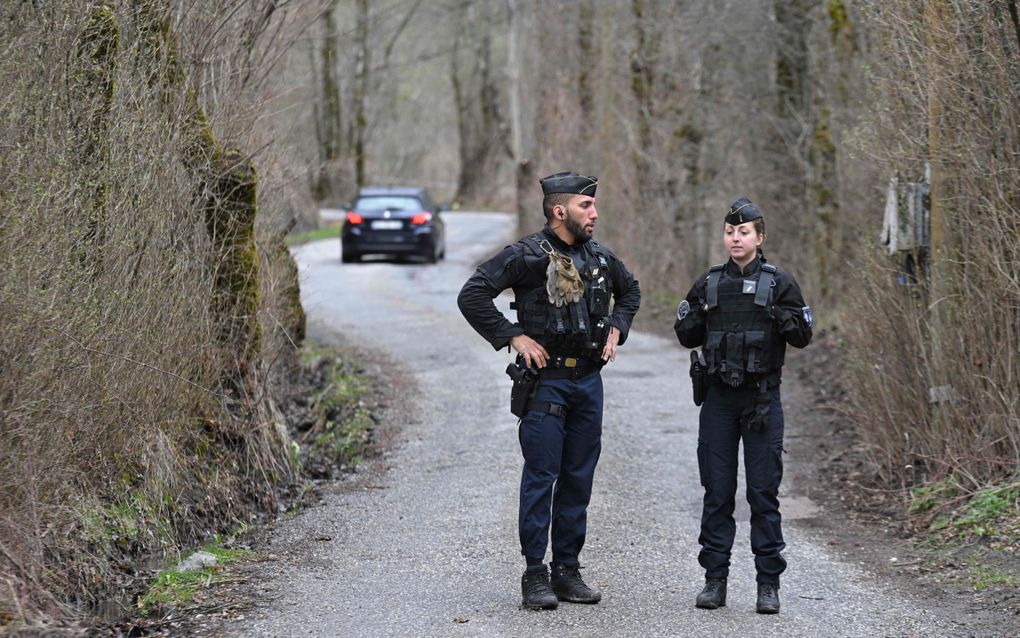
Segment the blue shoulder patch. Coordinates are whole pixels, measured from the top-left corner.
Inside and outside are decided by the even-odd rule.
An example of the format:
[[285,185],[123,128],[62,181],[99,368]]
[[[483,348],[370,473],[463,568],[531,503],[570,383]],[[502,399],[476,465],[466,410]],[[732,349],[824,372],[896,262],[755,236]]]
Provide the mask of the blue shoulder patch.
[[689,302],[685,298],[679,305],[677,313],[677,317],[678,321],[682,321],[686,317],[690,310],[690,306]]
[[813,327],[813,316],[811,308],[808,306],[802,307],[802,312],[804,319],[809,327]]

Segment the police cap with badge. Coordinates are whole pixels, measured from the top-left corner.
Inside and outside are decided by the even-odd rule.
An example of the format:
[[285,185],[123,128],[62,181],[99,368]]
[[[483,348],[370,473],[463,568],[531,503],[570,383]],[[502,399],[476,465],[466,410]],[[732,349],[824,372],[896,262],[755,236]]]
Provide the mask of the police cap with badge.
[[544,196],[561,193],[568,194],[586,195],[594,197],[597,185],[597,176],[585,176],[572,172],[566,171],[552,174],[539,180],[542,187]]
[[764,217],[755,204],[745,197],[740,197],[732,203],[725,218],[726,223],[732,225],[738,225],[756,220]]

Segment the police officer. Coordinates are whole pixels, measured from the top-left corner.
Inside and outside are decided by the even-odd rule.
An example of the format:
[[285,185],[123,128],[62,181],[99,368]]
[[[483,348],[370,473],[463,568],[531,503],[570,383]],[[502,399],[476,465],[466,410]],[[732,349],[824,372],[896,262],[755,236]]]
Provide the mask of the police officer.
[[783,415],[779,385],[786,344],[803,349],[812,337],[812,315],[793,276],[766,262],[760,247],[765,239],[765,219],[754,204],[742,196],[732,204],[724,220],[724,243],[730,258],[726,263],[714,266],[698,278],[679,307],[674,327],[681,345],[690,348],[701,346],[708,390],[701,408],[697,456],[704,495],[701,525],[699,562],[706,572],[706,584],[695,601],[698,608],[713,609],[726,605],[726,584],[735,532],[734,511],[737,482],[737,444],[743,440],[747,498],[751,510],[750,533],[758,582],[757,613],[779,613],[779,577],[786,567],[778,495],[782,472]]
[[[523,606],[532,609],[555,609],[559,600],[577,603],[598,603],[602,595],[584,582],[579,573],[579,556],[586,536],[586,512],[591,493],[594,472],[601,450],[603,390],[600,368],[615,358],[618,346],[624,343],[641,298],[638,283],[616,255],[591,239],[598,219],[595,198],[597,178],[563,171],[541,179],[545,228],[507,247],[480,266],[463,287],[458,298],[459,308],[472,327],[497,350],[510,345],[518,352],[518,366],[538,372],[538,381],[519,426],[519,440],[524,460],[520,489],[519,536],[526,567],[522,580]],[[514,290],[517,323],[510,322],[491,301],[508,287]],[[552,544],[552,578],[544,562],[551,528]]]

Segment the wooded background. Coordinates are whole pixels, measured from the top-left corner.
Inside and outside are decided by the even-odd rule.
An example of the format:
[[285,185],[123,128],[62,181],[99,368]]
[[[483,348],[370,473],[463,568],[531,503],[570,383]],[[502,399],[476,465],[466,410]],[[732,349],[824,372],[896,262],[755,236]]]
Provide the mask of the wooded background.
[[[720,235],[727,204],[744,194],[767,216],[766,256],[798,278],[823,334],[837,349],[823,373],[843,383],[848,395],[836,408],[856,426],[874,483],[898,489],[936,488],[949,503],[991,487],[1016,501],[1020,447],[1020,24],[1015,0],[592,0],[225,0],[206,4],[176,0],[53,1],[4,3],[0,18],[0,414],[0,623],[75,617],[96,608],[125,558],[176,550],[276,508],[278,490],[293,471],[290,445],[275,406],[304,331],[293,266],[281,239],[290,227],[313,228],[319,206],[340,206],[364,184],[421,184],[462,207],[516,210],[523,233],[541,226],[539,177],[562,169],[600,176],[598,236],[636,272],[645,293],[641,321],[667,326],[695,276],[723,257]],[[919,183],[926,173],[931,242],[891,254],[881,240],[890,178]]]
[[[618,252],[639,277],[645,296],[640,322],[669,325],[677,302],[706,266],[722,260],[721,221],[730,202],[744,194],[757,203],[767,218],[766,256],[798,278],[822,330],[835,330],[845,353],[825,373],[847,386],[850,401],[837,407],[859,426],[874,472],[897,487],[945,481],[965,493],[997,481],[1014,481],[1020,461],[1020,278],[1017,273],[1020,23],[1015,0],[790,0],[728,1],[600,0],[584,3],[550,0],[464,0],[433,2],[331,2],[308,45],[313,80],[294,104],[308,136],[315,133],[321,170],[315,191],[320,200],[337,204],[364,182],[420,182],[465,205],[516,209],[522,233],[541,226],[539,177],[562,169],[600,176],[598,238]],[[889,254],[883,222],[890,179],[921,184],[927,214],[919,224],[931,240]]]

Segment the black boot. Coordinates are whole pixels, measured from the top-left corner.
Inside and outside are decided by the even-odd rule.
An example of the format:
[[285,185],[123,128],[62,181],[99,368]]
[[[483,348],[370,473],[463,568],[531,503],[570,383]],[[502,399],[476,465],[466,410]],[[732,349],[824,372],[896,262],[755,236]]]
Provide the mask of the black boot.
[[594,604],[601,600],[601,593],[588,586],[581,578],[578,565],[568,565],[561,563],[554,563],[552,573],[552,588],[559,600],[575,603]]
[[534,567],[529,567],[522,576],[522,607],[535,610],[544,609],[556,609],[558,605],[558,600],[556,595],[550,587],[549,572],[546,566],[542,564]]
[[758,594],[756,606],[757,613],[764,614],[778,614],[780,610],[780,602],[778,593],[779,585],[771,583],[758,583]]
[[706,583],[703,589],[698,595],[696,601],[696,607],[706,609],[715,609],[726,606],[726,599],[727,579],[723,577],[706,577]]

